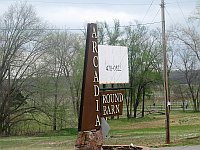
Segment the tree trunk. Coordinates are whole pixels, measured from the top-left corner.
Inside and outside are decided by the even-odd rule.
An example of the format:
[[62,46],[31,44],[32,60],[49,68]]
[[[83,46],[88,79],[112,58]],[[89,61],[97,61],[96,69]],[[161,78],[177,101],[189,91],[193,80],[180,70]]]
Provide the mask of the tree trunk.
[[[135,101],[134,108],[134,118],[138,117],[137,116],[137,105]],[[136,101],[137,101],[137,100],[136,99]]]
[[144,117],[144,112],[145,100],[145,87],[143,87],[143,93],[142,106],[142,117]]
[[142,95],[141,91],[142,93],[142,87],[140,84],[137,91],[137,96],[135,100],[134,107],[134,118],[138,117],[137,116],[137,109],[139,104],[141,93]]
[[195,99],[193,99],[194,109],[195,112],[197,112],[197,100]]
[[[129,97],[127,98],[126,99],[126,108],[127,114],[127,118],[130,118],[129,109],[129,105],[130,97],[131,94],[129,94]],[[132,93],[130,91],[129,91],[129,93]]]
[[57,130],[57,93],[55,94],[54,105],[54,110],[53,113],[54,111],[53,118],[53,129],[54,131]]
[[138,117],[137,116],[137,110],[139,103],[139,97],[137,96],[136,100],[135,98],[134,109],[134,118]]
[[135,89],[131,89],[131,94],[130,98],[131,96],[130,103],[130,118],[133,117],[133,113],[135,102]]
[[4,127],[3,115],[1,113],[0,120],[0,136],[3,136],[3,125]]
[[[185,105],[186,101],[184,99],[182,100],[183,106],[183,112],[185,112]],[[187,104],[186,103],[186,105],[187,105]]]

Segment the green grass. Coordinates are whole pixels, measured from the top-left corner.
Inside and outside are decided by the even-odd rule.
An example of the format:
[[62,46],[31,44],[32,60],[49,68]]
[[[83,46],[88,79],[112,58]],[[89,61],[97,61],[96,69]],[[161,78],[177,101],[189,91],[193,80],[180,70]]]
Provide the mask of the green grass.
[[75,141],[76,140],[77,130],[76,128],[68,128],[58,131],[56,131],[48,132],[39,136],[33,136],[31,137],[27,136],[23,136],[5,137],[0,137],[0,149],[13,150],[23,150],[32,149],[36,150],[43,149],[41,150],[50,149],[57,150],[68,149],[72,149]]
[[[119,143],[128,144],[132,143],[135,145],[142,145],[155,147],[160,146],[165,146],[165,115],[152,114],[147,116],[144,118],[134,119],[130,119],[110,120],[108,121],[111,127],[111,130],[109,136],[104,143],[109,144],[121,144]],[[193,112],[184,113],[181,111],[173,111],[170,115],[170,125],[171,141],[171,145],[187,145],[200,144],[200,113],[191,113]]]
[[[155,114],[151,114],[144,117],[145,118],[129,119],[123,118],[116,120],[108,120],[111,129],[107,138],[104,143],[107,144],[129,144],[133,143],[135,145],[141,145],[153,147],[165,146],[165,115]],[[51,149],[56,150],[73,149],[74,144],[77,136],[77,128],[68,128],[58,131],[49,131],[41,135],[28,137],[28,136],[3,137],[0,137],[0,149],[5,150],[47,150]],[[200,144],[200,113],[196,113],[190,112],[183,113],[182,111],[173,111],[170,115],[170,126],[171,140],[171,144],[166,146],[183,145],[195,145]]]
[[0,149],[13,150],[19,150],[36,149],[43,149],[41,150],[50,149],[57,150],[68,149],[72,149],[75,138],[75,136],[67,136],[69,137],[63,136],[53,136],[51,137],[15,137],[1,138],[0,141]]

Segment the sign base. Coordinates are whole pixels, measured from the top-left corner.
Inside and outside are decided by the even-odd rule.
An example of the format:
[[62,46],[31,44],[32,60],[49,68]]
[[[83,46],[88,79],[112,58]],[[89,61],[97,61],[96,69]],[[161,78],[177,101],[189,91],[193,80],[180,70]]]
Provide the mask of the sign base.
[[93,131],[80,131],[78,134],[78,135],[75,145],[75,150],[102,150],[103,141],[103,137],[102,132],[101,130],[95,130]]

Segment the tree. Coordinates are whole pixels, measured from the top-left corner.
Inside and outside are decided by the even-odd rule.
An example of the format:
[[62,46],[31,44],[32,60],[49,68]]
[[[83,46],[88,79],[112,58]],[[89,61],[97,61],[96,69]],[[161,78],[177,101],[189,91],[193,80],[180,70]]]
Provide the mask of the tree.
[[181,61],[176,63],[177,64],[183,64],[175,66],[183,73],[186,80],[187,88],[188,88],[187,92],[188,96],[192,99],[194,108],[194,111],[199,111],[199,103],[200,81],[199,83],[200,75],[200,71],[199,73],[200,67],[200,52],[199,50],[200,46],[200,42],[199,38],[200,36],[198,32],[193,25],[193,27],[186,27],[186,28],[179,26],[180,27],[175,27],[172,31],[173,39],[179,44],[179,48],[178,46],[177,51],[179,51],[178,55],[179,59],[176,60]]
[[105,21],[105,25],[107,40],[107,44],[110,45],[119,45],[120,41],[120,40],[122,33],[120,30],[120,24],[119,20],[114,20],[114,26],[115,27],[111,28],[109,26]]
[[[154,82],[159,79],[160,81],[160,72],[158,72],[158,65],[156,64],[160,64],[160,49],[159,44],[158,37],[153,34],[145,27],[138,24],[134,27],[127,27],[125,33],[124,44],[128,46],[129,50],[129,68],[130,88],[131,86],[130,95],[130,100],[126,102],[127,108],[127,114],[128,118],[132,117],[133,116],[132,112],[134,112],[134,116],[136,119],[137,113],[137,109],[142,98],[143,96],[143,107],[144,105],[145,92],[148,88],[147,87],[151,85]],[[143,114],[144,112],[144,106],[143,108]]]
[[187,106],[185,105],[188,105],[188,99],[191,97],[188,97],[188,91],[187,86],[186,88],[183,84],[176,82],[178,83],[174,83],[172,88],[174,95],[177,99],[181,99],[183,105],[182,106],[183,111],[184,113]]
[[22,117],[23,115],[35,111],[35,108],[28,105],[29,97],[32,93],[30,89],[31,89],[33,84],[31,84],[33,80],[31,80],[39,68],[37,64],[39,59],[42,54],[45,47],[41,44],[43,40],[44,34],[43,30],[44,26],[40,20],[36,15],[34,10],[32,6],[31,6],[24,3],[20,4],[11,5],[8,10],[3,16],[0,22],[1,29],[0,32],[0,44],[1,42],[0,51],[0,108],[0,135],[9,135],[11,127],[22,121],[30,120],[31,118]]
[[[109,27],[105,21],[104,25],[100,24],[100,28],[99,33],[101,44],[117,45],[126,46],[128,47],[129,59],[129,72],[130,84],[129,99],[126,99],[127,116],[128,118],[132,117],[134,111],[134,117],[136,117],[138,107],[143,97],[143,105],[144,103],[145,97],[148,93],[150,87],[156,80],[160,81],[160,77],[161,56],[160,52],[161,52],[160,42],[158,39],[158,32],[156,31],[153,32],[147,29],[146,27],[142,26],[136,22],[136,26],[132,26],[122,27],[121,28],[120,23],[118,20],[114,20],[114,27]],[[143,111],[144,113],[144,106]],[[115,86],[111,85],[113,87]],[[104,29],[105,26],[105,31]]]
[[82,36],[76,34],[64,33],[60,44],[63,44],[64,48],[63,46],[61,50],[62,51],[60,57],[63,61],[62,65],[63,67],[64,75],[66,79],[69,86],[69,92],[71,96],[70,98],[72,103],[74,112],[76,115],[77,116],[79,115],[79,111],[81,94],[82,79],[84,56],[84,46],[83,41],[84,41]]
[[[83,62],[83,37],[79,35],[64,31],[52,31],[46,40],[49,46],[45,51],[47,52],[43,56],[43,65],[46,66],[46,73],[39,77],[38,78],[39,80],[45,77],[50,80],[46,80],[44,87],[48,92],[48,94],[45,94],[46,93],[45,89],[44,91],[40,90],[42,96],[44,94],[46,95],[42,99],[42,104],[40,101],[38,104],[49,117],[54,131],[60,128],[65,126],[61,124],[66,122],[67,118],[66,117],[66,112],[68,106],[70,109],[69,114],[72,110],[74,115],[77,119],[79,112],[80,98],[82,78]],[[60,122],[60,125],[57,123]]]
[[107,25],[107,23],[105,22],[97,22],[98,32],[98,44],[101,44],[102,45],[106,43],[106,30],[105,25]]

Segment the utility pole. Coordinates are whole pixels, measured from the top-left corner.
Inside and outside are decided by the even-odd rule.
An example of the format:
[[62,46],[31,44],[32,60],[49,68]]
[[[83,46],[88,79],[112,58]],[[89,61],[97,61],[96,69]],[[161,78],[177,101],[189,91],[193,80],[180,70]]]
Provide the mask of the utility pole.
[[170,144],[170,131],[169,110],[170,106],[169,95],[168,76],[168,69],[167,60],[166,43],[165,26],[165,14],[164,7],[165,9],[165,4],[164,0],[161,0],[161,10],[162,26],[162,42],[163,58],[163,71],[164,87],[165,104],[165,109],[166,113],[165,111],[166,117],[165,123],[166,133],[166,144]]

